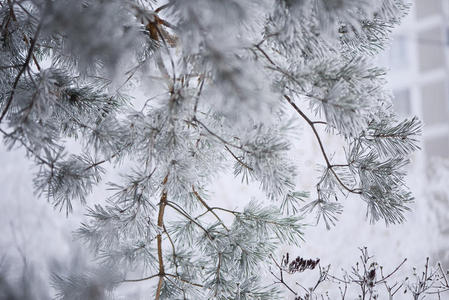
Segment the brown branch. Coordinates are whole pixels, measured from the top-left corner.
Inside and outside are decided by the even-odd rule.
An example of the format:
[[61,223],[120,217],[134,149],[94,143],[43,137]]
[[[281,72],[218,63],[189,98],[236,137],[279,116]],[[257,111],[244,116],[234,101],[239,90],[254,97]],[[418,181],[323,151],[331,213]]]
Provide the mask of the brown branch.
[[[211,210],[220,210],[234,215],[235,216],[239,215],[240,213],[241,212],[225,209],[221,207],[210,207]],[[205,215],[209,212],[207,209],[206,211],[202,213],[196,217],[195,216],[195,220],[196,220]]]
[[207,126],[195,117],[193,117],[192,121],[199,124],[200,125],[211,135],[216,138],[225,145],[230,146],[234,148],[238,149],[247,153],[252,153],[252,152],[246,149],[242,146],[237,145],[227,141],[223,138],[209,129]]
[[166,234],[169,241],[171,245],[172,249],[173,262],[175,266],[175,272],[177,276],[179,276],[178,269],[178,265],[176,259],[176,254],[175,245],[172,239],[165,226],[164,224],[163,229],[165,231],[162,231]]
[[177,279],[178,280],[191,285],[198,287],[204,287],[203,285],[196,283],[191,282],[182,278],[182,277],[172,274],[167,274],[169,273],[163,275],[165,276],[172,277]]
[[217,296],[218,292],[218,282],[220,281],[220,277],[221,261],[222,253],[219,252],[218,255],[218,263],[216,273],[216,277],[217,285],[215,291],[215,296]]
[[[17,22],[17,18],[15,14],[11,0],[8,0],[8,4],[10,8],[10,14],[14,22]],[[36,18],[29,13],[28,10],[25,9],[21,3],[18,2],[13,4],[16,4],[23,9],[23,11],[30,17],[36,19]],[[34,54],[32,54],[32,58],[38,70],[41,71],[41,68]],[[30,46],[31,44],[28,37],[24,34],[23,33],[23,38],[27,45]]]
[[31,40],[30,48],[29,48],[27,56],[23,65],[16,77],[14,81],[12,89],[9,97],[7,101],[4,109],[1,115],[0,116],[0,124],[8,111],[11,104],[18,84],[21,77],[25,71],[29,66],[30,61],[32,57],[35,46],[36,41],[40,32],[41,27],[41,23],[39,23],[34,36]]
[[[156,24],[155,28],[163,43],[169,58],[172,69],[173,75],[172,73],[173,86],[176,82],[176,77],[175,66],[173,58],[170,51],[166,40],[164,37],[163,33],[162,33],[160,28]],[[155,17],[157,17],[156,15]]]
[[[102,160],[96,162],[92,164],[83,171],[85,171],[89,170],[89,169],[97,167],[97,166],[105,163],[110,161],[114,158],[116,157],[123,151],[131,145],[130,142],[109,157]],[[151,177],[155,170],[156,170],[155,168],[147,178]]]
[[240,159],[231,151],[227,145],[225,145],[225,149],[232,155],[234,159],[244,167],[251,171],[253,171],[253,168],[251,167]]
[[155,9],[155,13],[157,13],[171,6],[172,4],[173,3],[169,3],[165,4]]
[[136,279],[126,279],[121,282],[127,283],[125,282],[139,282],[149,280],[154,278],[160,276],[159,272],[158,274],[155,274],[147,277]]
[[230,231],[228,227],[226,226],[222,220],[209,206],[202,198],[195,189],[193,185],[192,188],[192,189],[195,196],[200,202],[207,210],[209,212],[213,214],[226,231]]
[[375,284],[377,284],[385,281],[399,270],[402,266],[407,260],[407,258],[405,258],[391,273],[384,277],[382,275],[382,279],[379,279],[381,280],[375,282]]
[[191,217],[191,216],[175,203],[168,201],[166,202],[167,206],[168,206],[172,208],[187,219],[191,222],[199,227],[206,235],[210,240],[213,240],[213,238],[207,230],[200,224]]
[[[332,173],[335,177],[339,184],[346,190],[351,193],[358,194],[363,193],[358,189],[351,188],[345,185],[333,169],[334,165],[332,165],[326,153],[321,139],[316,129],[315,124],[328,124],[323,121],[313,121],[305,115],[302,111],[292,100],[288,95],[284,95],[284,97],[288,102],[297,112],[310,126],[319,144],[320,149],[325,160],[327,167]],[[264,50],[260,47],[261,43],[254,45],[263,55],[269,62],[270,64],[274,66],[273,70],[280,72],[293,80],[300,86],[301,86],[300,82],[299,82],[293,77],[289,74],[281,69],[270,57]],[[311,96],[305,95],[309,97]]]
[[443,278],[445,282],[445,286],[448,287],[449,287],[449,283],[446,275],[442,268],[441,263],[438,263],[438,267]]
[[302,111],[292,100],[288,95],[284,95],[284,97],[287,101],[304,120],[308,123],[312,130],[319,144],[320,149],[327,166],[327,167],[332,173],[335,177],[339,184],[346,190],[351,193],[358,194],[362,194],[362,193],[359,189],[351,188],[345,185],[334,170],[333,167],[338,165],[332,165],[329,158],[328,157],[324,148],[324,146],[320,136],[315,126],[314,122],[309,119]]
[[139,282],[149,280],[158,277],[162,276],[163,277],[171,277],[176,279],[182,282],[189,284],[193,286],[200,287],[205,287],[202,285],[197,283],[191,282],[182,278],[178,275],[171,274],[167,273],[162,273],[164,274],[157,273],[159,274],[154,274],[150,276],[142,278],[134,279],[126,279],[121,281],[122,283],[135,282]]
[[197,92],[195,96],[194,112],[194,116],[196,116],[198,105],[200,97],[201,94],[203,89],[204,83],[205,80],[204,75],[200,75],[198,79],[199,81],[198,91]]
[[297,292],[296,292],[284,281],[283,272],[284,271],[282,267],[274,258],[270,253],[270,257],[278,268],[279,270],[280,275],[279,277],[274,274],[271,270],[269,271],[273,276],[274,278],[278,280],[279,281],[274,283],[279,283],[284,285],[286,288],[296,296],[297,296]]
[[260,46],[260,44],[256,44],[255,46],[263,55],[271,64],[276,66],[276,64],[274,62],[268,55]]
[[[159,278],[157,286],[155,300],[159,300],[164,279],[165,270],[164,267],[162,247],[162,233],[157,234],[157,250],[158,256],[159,274]],[[167,192],[164,188],[159,205],[159,209],[158,218],[157,224],[159,228],[164,228],[164,214],[165,208],[167,204]],[[168,174],[164,179],[162,185],[163,183],[164,187],[168,180]]]
[[25,149],[30,153],[38,160],[42,163],[52,168],[53,168],[53,163],[52,163],[48,161],[43,158],[38,154],[29,146],[21,139],[12,135],[14,135],[14,131],[13,133],[8,133],[2,129],[0,127],[0,131],[4,136],[9,137],[15,140],[20,142]]

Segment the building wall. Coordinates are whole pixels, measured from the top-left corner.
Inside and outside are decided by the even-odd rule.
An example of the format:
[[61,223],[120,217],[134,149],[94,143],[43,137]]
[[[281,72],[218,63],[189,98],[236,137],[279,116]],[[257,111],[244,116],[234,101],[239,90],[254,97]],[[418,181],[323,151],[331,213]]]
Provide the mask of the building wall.
[[[393,103],[396,110],[402,116],[417,115],[424,123],[422,142],[423,151],[419,151],[413,158],[410,175],[414,176],[414,182],[421,182],[420,187],[416,188],[417,202],[422,200],[426,201],[432,211],[431,216],[435,219],[442,238],[439,248],[433,255],[447,266],[449,265],[449,252],[445,240],[449,234],[449,176],[441,176],[442,172],[434,168],[442,163],[435,160],[439,158],[449,159],[449,0],[414,0],[411,12],[402,25],[395,32],[391,46],[385,53],[382,60],[390,70],[388,78],[395,97]],[[438,182],[439,190],[432,189]],[[449,174],[449,169],[442,173]]]
[[432,160],[437,157],[449,158],[449,54],[449,0],[414,0],[411,12],[395,33],[391,46],[385,54],[384,60],[386,65],[390,68],[389,80],[395,96],[394,103],[395,108],[402,116],[417,115],[424,123],[424,131],[422,147],[424,151],[414,156],[414,167],[418,172],[426,171]]

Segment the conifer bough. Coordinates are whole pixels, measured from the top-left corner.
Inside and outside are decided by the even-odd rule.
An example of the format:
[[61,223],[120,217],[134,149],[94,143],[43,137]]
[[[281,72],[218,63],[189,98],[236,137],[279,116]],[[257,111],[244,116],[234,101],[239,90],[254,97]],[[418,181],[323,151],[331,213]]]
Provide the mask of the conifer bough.
[[[111,292],[118,286],[134,281],[154,287],[154,299],[277,299],[280,291],[274,286],[267,286],[260,271],[280,244],[297,244],[301,241],[304,215],[313,213],[329,227],[335,223],[345,197],[351,195],[365,201],[370,221],[402,222],[412,196],[404,184],[404,168],[411,153],[416,150],[421,124],[416,118],[400,119],[393,112],[390,93],[385,88],[385,72],[373,64],[374,57],[384,46],[392,29],[409,9],[401,0],[212,0],[130,1],[8,0],[0,2],[1,39],[0,44],[0,131],[8,148],[23,147],[38,169],[34,182],[35,190],[57,208],[69,214],[74,200],[83,203],[105,175],[119,171],[121,179],[109,183],[110,198],[89,200],[87,218],[76,234],[89,245],[105,265],[119,271],[101,286]],[[291,157],[292,145],[297,141],[297,124],[306,124],[320,148],[322,172],[313,191],[298,191],[297,164]],[[267,199],[252,200],[241,210],[211,205],[211,197],[207,192],[215,178],[231,171],[245,182],[258,182]],[[83,299],[95,278],[85,274],[84,280],[54,275],[54,284],[61,299]],[[338,150],[324,143],[323,134],[340,136],[344,146]],[[68,146],[75,142],[81,145],[79,152]]]

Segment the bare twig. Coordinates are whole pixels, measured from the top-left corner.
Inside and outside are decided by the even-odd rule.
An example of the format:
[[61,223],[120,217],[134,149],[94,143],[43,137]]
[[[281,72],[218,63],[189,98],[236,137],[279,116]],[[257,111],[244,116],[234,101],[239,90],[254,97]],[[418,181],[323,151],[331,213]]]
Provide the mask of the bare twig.
[[384,277],[382,276],[383,277],[379,280],[374,283],[377,284],[381,283],[385,281],[398,271],[404,264],[407,260],[407,258],[405,258],[391,273]]

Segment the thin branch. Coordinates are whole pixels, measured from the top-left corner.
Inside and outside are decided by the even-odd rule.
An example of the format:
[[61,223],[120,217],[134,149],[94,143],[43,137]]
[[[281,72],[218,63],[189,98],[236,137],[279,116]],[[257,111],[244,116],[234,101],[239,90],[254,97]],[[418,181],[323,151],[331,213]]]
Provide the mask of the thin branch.
[[391,273],[384,277],[382,275],[382,279],[379,279],[381,280],[375,282],[375,284],[381,283],[382,282],[386,280],[398,271],[407,260],[407,258],[405,258]]
[[182,215],[187,219],[196,225],[202,230],[204,231],[207,237],[211,240],[213,240],[213,238],[207,230],[200,224],[196,221],[186,212],[176,204],[172,202],[168,201],[166,202],[167,206],[168,206],[172,208]]
[[230,146],[232,147],[248,153],[253,153],[250,151],[245,149],[241,146],[237,145],[227,141],[209,129],[205,124],[200,121],[195,117],[192,120],[192,121],[197,123],[203,127],[208,133],[216,138],[225,145]]
[[277,66],[274,62],[269,56],[260,46],[260,44],[256,44],[255,46],[263,55],[271,64]]
[[192,189],[195,196],[200,202],[207,210],[209,212],[213,214],[226,231],[230,231],[228,227],[226,226],[222,220],[209,206],[202,198],[195,189],[193,185],[192,188]]
[[[162,239],[162,235],[160,232],[157,236],[157,250],[158,256],[159,274],[159,278],[157,286],[155,300],[159,300],[163,283],[164,277],[165,272],[163,258]],[[164,214],[165,208],[167,204],[167,193],[164,187],[159,205],[158,221],[157,224],[159,228],[164,228]],[[161,184],[166,185],[168,177],[168,173]]]
[[198,90],[195,96],[194,112],[194,116],[196,116],[198,105],[200,97],[201,94],[203,89],[204,83],[204,75],[200,75],[199,78],[199,83]]
[[438,263],[438,267],[443,278],[445,282],[445,284],[448,288],[449,286],[449,285],[447,277],[445,273],[442,268],[441,263]]
[[162,276],[163,277],[171,277],[176,279],[182,282],[189,284],[193,286],[200,287],[204,287],[203,285],[196,283],[194,283],[184,279],[178,275],[171,274],[167,273],[163,273],[163,274],[158,273],[147,277],[135,279],[125,279],[120,282],[124,283],[135,282],[140,282],[150,280],[154,278]]
[[155,9],[155,13],[158,13],[163,10],[171,6],[172,4],[173,3],[169,3],[162,5],[159,7]]
[[[325,160],[327,166],[331,171],[340,185],[346,190],[351,193],[358,194],[363,193],[358,189],[354,189],[349,187],[345,185],[337,174],[333,169],[333,165],[331,164],[329,159],[326,153],[321,139],[316,129],[315,124],[328,124],[323,121],[313,121],[304,114],[288,95],[284,95],[284,97],[288,102],[297,112],[309,125],[311,127],[314,134],[318,142],[323,156]],[[293,77],[289,74],[281,69],[260,46],[261,43],[254,45],[263,55],[268,61],[269,63],[275,67],[274,70],[278,71],[292,79],[299,85],[301,86],[300,82],[299,82]]]
[[[29,17],[35,19],[33,20],[40,21],[35,17],[27,10],[26,10],[20,2],[14,1],[14,4],[17,4]],[[10,0],[8,0],[8,4],[10,8],[10,14],[14,22],[17,22],[17,18],[14,11],[13,5]],[[41,68],[34,54],[32,54],[32,58],[38,70],[41,71]],[[23,35],[23,39],[26,43],[29,47],[30,46],[30,42],[28,37],[24,34]]]
[[[110,161],[114,158],[116,157],[123,151],[131,145],[129,142],[128,144],[127,144],[116,152],[107,158],[104,159],[96,162],[92,164],[84,170],[86,171],[97,166],[105,163]],[[148,177],[151,177],[154,172],[157,169],[154,169]]]
[[27,56],[23,65],[16,77],[14,81],[12,89],[3,111],[1,115],[0,116],[0,123],[1,123],[7,112],[13,100],[14,95],[18,84],[21,77],[25,71],[29,66],[30,61],[32,57],[35,46],[36,41],[39,35],[41,27],[41,23],[39,23],[34,36],[31,40],[31,43]]
[[[239,213],[241,212],[226,209],[221,207],[210,207],[211,210],[220,210],[234,215],[235,216],[236,216],[242,213]],[[201,217],[205,215],[209,212],[207,209],[206,211],[197,216],[195,219],[196,220]]]
[[176,77],[175,66],[174,61],[167,43],[160,29],[156,23],[155,28],[163,43],[167,53],[169,57],[170,62],[172,69],[173,75],[172,73],[173,86],[176,82]]
[[337,174],[333,169],[334,165],[331,164],[330,160],[327,155],[322,141],[320,136],[317,130],[316,129],[314,122],[309,119],[302,111],[292,100],[288,95],[284,95],[284,97],[288,102],[295,110],[310,126],[319,144],[320,149],[326,163],[327,167],[333,174],[340,185],[346,190],[351,193],[358,194],[362,194],[362,192],[358,189],[351,188],[347,186],[342,181]]
[[149,280],[160,276],[159,272],[158,274],[155,274],[147,277],[136,279],[126,279],[121,282],[127,283],[125,282],[139,282]]
[[22,145],[29,153],[33,154],[34,157],[42,163],[53,168],[53,164],[44,159],[32,149],[22,140],[21,139],[14,136],[13,137],[13,133],[8,133],[2,129],[0,127],[0,132],[7,137],[13,138],[15,140],[19,141]]
[[23,64],[18,64],[20,65],[13,65],[5,66],[7,65],[1,66],[0,65],[0,70],[15,68],[18,68],[23,67]]
[[253,168],[251,167],[240,159],[231,151],[227,145],[224,146],[227,151],[232,155],[234,159],[244,167],[251,171],[253,171]]
[[221,262],[222,253],[220,251],[218,254],[218,263],[216,273],[216,277],[217,285],[215,291],[215,296],[217,296],[218,292],[218,284],[220,280],[220,276]]
[[274,258],[271,254],[270,257],[278,268],[280,273],[280,275],[279,277],[274,274],[271,270],[269,272],[280,282],[277,282],[283,284],[286,288],[296,296],[297,296],[297,292],[296,292],[284,281],[283,272],[284,271],[282,267],[280,265]]
[[178,269],[178,265],[176,259],[176,254],[175,245],[172,239],[165,226],[164,224],[163,228],[163,232],[166,234],[169,241],[171,245],[172,249],[173,262],[175,266],[175,272],[177,276],[179,276]]
[[203,285],[196,283],[191,282],[182,278],[182,277],[172,274],[167,274],[169,273],[163,275],[166,276],[174,278],[185,283],[189,284],[193,286],[200,287],[204,287]]

